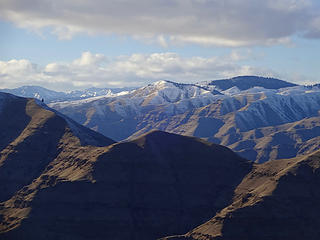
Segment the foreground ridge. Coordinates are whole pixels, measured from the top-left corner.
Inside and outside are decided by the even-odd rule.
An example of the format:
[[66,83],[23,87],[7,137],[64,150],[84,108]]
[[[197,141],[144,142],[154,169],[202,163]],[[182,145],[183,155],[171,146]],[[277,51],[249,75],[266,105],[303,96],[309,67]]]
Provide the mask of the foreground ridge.
[[254,166],[253,170],[248,174],[236,188],[232,203],[218,213],[209,221],[195,228],[184,235],[168,237],[162,239],[175,240],[173,239],[190,240],[199,239],[203,240],[216,239],[222,240],[249,239],[274,239],[278,240],[295,239],[318,239],[320,235],[318,213],[320,209],[319,204],[320,196],[318,186],[320,182],[320,151],[319,151],[304,157],[272,161],[259,165]]
[[[73,132],[68,122],[58,114],[42,107],[33,100],[14,98],[9,101],[22,111],[13,112],[1,111],[2,123],[12,124],[7,133],[13,139],[1,140],[2,146],[0,168],[0,178],[2,182],[0,194],[0,239],[36,239],[40,238],[51,239],[66,238],[75,239],[154,239],[173,234],[181,234],[204,222],[231,202],[234,189],[251,169],[252,163],[240,157],[227,148],[196,138],[177,135],[159,131],[152,131],[134,140],[105,146],[101,144],[91,145],[81,144],[80,140]],[[16,132],[15,121],[6,122],[10,119],[16,119],[27,111],[25,123]],[[77,134],[83,137],[83,132],[91,130],[79,128]]]

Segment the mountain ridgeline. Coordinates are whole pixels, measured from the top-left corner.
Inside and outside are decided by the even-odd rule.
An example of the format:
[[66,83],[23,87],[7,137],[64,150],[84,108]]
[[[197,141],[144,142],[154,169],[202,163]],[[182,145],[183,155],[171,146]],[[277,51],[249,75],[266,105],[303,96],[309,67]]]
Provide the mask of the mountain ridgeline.
[[71,101],[85,99],[93,97],[106,96],[112,96],[121,92],[129,91],[135,89],[133,88],[91,88],[83,90],[75,90],[67,92],[60,92],[51,90],[38,86],[23,86],[18,88],[10,89],[0,89],[0,92],[8,93],[13,94],[17,96],[31,98],[39,99],[40,100],[44,99],[46,103],[66,101]]
[[318,187],[320,183],[320,151],[303,157],[284,160],[271,161],[260,165],[255,165],[251,172],[245,177],[235,190],[232,203],[218,213],[210,220],[198,226],[184,235],[177,235],[161,239],[164,240],[235,240],[239,239],[254,240],[267,240],[271,239],[276,240],[292,240],[307,239],[314,240],[319,239],[320,234],[319,225],[320,223],[318,215],[320,208],[319,202],[320,198],[320,192]]
[[229,147],[243,157],[259,163],[274,159],[289,158],[299,155],[306,155],[319,148],[319,129],[320,89],[318,85],[310,86],[301,86],[277,79],[251,76],[243,76],[225,80],[220,80],[190,84],[180,84],[169,81],[160,81],[124,94],[113,96],[103,96],[79,101],[51,103],[50,107],[62,112],[79,123],[118,141],[135,138],[154,129],[183,135],[200,137],[212,142]]

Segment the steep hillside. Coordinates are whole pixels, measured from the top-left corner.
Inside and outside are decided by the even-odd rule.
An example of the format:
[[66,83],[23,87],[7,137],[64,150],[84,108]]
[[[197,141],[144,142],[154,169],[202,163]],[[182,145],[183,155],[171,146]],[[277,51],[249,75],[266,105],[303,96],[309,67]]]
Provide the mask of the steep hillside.
[[14,193],[33,181],[37,177],[42,173],[59,154],[64,148],[64,144],[69,143],[68,147],[81,147],[81,145],[106,146],[115,142],[91,130],[87,129],[64,116],[46,109],[33,99],[27,99],[13,96],[13,95],[2,93],[0,95],[1,104],[0,109],[0,124],[1,128],[0,149],[0,202],[8,200]]
[[[26,99],[5,95],[5,101],[1,101],[1,123],[7,126],[5,134],[7,138],[1,139],[0,170],[0,239],[147,239],[154,239],[173,234],[181,234],[206,221],[213,215],[231,202],[234,189],[251,169],[251,163],[241,158],[228,149],[199,139],[156,131],[151,132],[132,141],[102,146],[101,142],[111,144],[112,141],[76,124],[70,126],[70,120],[40,105],[34,100]],[[85,144],[89,134],[92,138],[90,142],[96,141],[96,146]]]
[[319,227],[320,222],[318,214],[320,210],[319,202],[320,198],[319,188],[320,180],[320,151],[305,157],[286,160],[271,161],[261,165],[256,165],[253,169],[243,180],[235,190],[232,204],[221,211],[209,221],[201,225],[183,236],[177,236],[166,238],[167,239],[194,240],[192,239],[211,240],[215,239],[224,240],[232,240],[241,239],[254,240],[258,239],[288,240],[308,239],[313,240],[319,239],[320,233]]
[[[310,117],[291,123],[267,127],[259,128],[245,132],[238,133],[238,140],[234,143],[226,146],[232,149],[240,155],[248,159],[254,160],[259,163],[274,159],[291,158],[301,155],[305,155],[320,149],[320,117]],[[222,142],[228,141],[223,139],[222,138]]]

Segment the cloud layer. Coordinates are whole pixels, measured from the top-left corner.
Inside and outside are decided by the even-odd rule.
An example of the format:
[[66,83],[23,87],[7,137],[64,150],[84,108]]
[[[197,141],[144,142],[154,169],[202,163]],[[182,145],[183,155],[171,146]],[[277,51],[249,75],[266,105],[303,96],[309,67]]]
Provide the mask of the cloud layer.
[[60,39],[69,39],[75,34],[85,32],[89,34],[116,34],[134,37],[138,39],[148,39],[157,42],[163,46],[170,44],[180,44],[193,43],[205,45],[238,46],[285,44],[289,42],[292,37],[297,35],[308,38],[320,38],[320,7],[315,0],[222,0],[138,0],[134,1],[128,0],[94,0],[71,0],[67,1],[63,0],[1,0],[0,5],[0,18],[13,22],[22,28],[29,28],[37,31],[49,27]]
[[[123,56],[111,59],[102,54],[94,54],[90,52],[86,52],[82,53],[81,57],[69,63],[50,63],[45,66],[41,66],[24,59],[18,60],[0,61],[0,88],[11,88],[26,85],[38,85],[57,90],[67,90],[92,87],[119,87],[140,86],[157,80],[161,80],[165,79],[180,82],[192,82],[244,75],[256,74],[268,76],[273,71],[255,68],[251,66],[238,64],[239,62],[247,56],[234,51],[230,55],[221,57],[213,57],[209,58],[199,57],[192,57],[188,58],[182,57],[175,53],[134,54],[129,56]],[[272,76],[278,76],[274,72]]]

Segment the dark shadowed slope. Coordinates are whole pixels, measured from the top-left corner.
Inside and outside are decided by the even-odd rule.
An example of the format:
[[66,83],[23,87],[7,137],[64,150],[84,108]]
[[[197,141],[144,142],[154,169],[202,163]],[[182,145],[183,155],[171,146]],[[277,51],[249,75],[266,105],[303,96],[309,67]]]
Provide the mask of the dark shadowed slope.
[[[57,115],[36,105],[29,99],[26,104],[36,111],[27,110],[33,124],[29,129],[30,122],[20,135],[1,152],[1,180],[4,184],[0,206],[0,239],[131,239],[148,240],[174,234],[181,234],[206,221],[218,211],[224,208],[231,202],[234,189],[251,169],[251,163],[239,157],[227,148],[198,139],[160,132],[151,132],[133,141],[115,144],[107,147],[81,146],[79,139],[68,128],[67,122]],[[36,121],[38,114],[41,124]]]
[[55,159],[64,148],[63,144],[66,136],[68,137],[70,143],[69,146],[77,147],[88,143],[98,146],[106,146],[115,142],[100,134],[85,128],[60,114],[58,115],[53,111],[48,110],[36,103],[35,99],[29,99],[17,97],[9,94],[0,93],[0,125],[1,129],[0,148],[0,201],[8,200],[14,193],[26,185],[30,183],[44,171],[47,166]]
[[278,160],[255,166],[251,172],[247,175],[236,189],[232,204],[225,208],[209,221],[191,231],[184,236],[167,238],[170,239],[193,239],[210,240],[214,239],[225,240],[236,240],[240,239],[253,240],[298,240],[302,239],[315,240],[320,238],[320,220],[319,216],[320,208],[320,193],[319,189],[320,179],[320,153],[319,151],[308,156],[286,160]]
[[270,78],[254,76],[239,76],[229,79],[217,80],[211,81],[209,84],[217,87],[222,90],[226,90],[235,87],[239,88],[241,90],[246,90],[255,87],[262,87],[268,89],[277,89],[296,86],[298,85],[292,83],[281,80],[274,78]]

